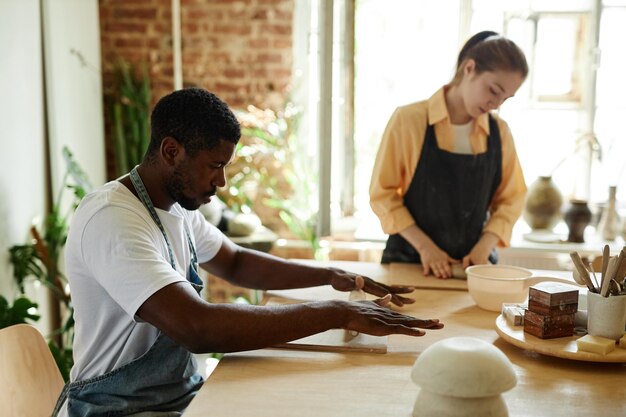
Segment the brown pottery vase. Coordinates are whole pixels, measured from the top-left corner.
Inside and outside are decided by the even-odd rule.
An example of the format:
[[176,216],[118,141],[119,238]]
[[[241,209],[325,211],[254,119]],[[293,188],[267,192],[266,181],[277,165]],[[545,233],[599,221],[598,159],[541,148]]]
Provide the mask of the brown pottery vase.
[[584,232],[586,227],[590,224],[592,217],[592,213],[588,206],[587,201],[583,200],[571,200],[567,206],[563,213],[563,218],[569,230],[568,237],[568,242],[583,243],[584,241]]
[[526,199],[523,215],[524,219],[533,230],[552,230],[561,218],[562,195],[550,176],[540,176],[537,180],[530,185]]

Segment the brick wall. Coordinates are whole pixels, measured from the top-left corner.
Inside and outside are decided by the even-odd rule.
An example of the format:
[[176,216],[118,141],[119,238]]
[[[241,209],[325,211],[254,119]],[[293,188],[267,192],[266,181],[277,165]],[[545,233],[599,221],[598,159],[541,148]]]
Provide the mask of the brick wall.
[[[294,0],[181,0],[181,18],[183,81],[185,86],[199,86],[214,92],[234,108],[243,108],[250,103],[261,108],[268,99],[275,100],[276,93],[284,94],[290,83],[292,59],[292,20]],[[113,83],[113,68],[117,59],[121,58],[135,65],[146,63],[152,86],[153,104],[162,96],[172,91],[174,82],[172,56],[171,0],[99,0],[103,86],[105,93],[111,90]],[[207,294],[213,302],[228,302],[235,296],[242,295],[251,296],[249,290],[233,286],[216,277],[209,277]],[[106,129],[107,170],[109,179],[114,179],[112,143],[108,122]],[[105,105],[105,120],[110,119]]]
[[[248,104],[261,105],[269,91],[273,89],[281,93],[287,89],[291,80],[292,50],[292,23],[294,0],[181,0],[181,20],[183,75],[183,84],[201,86],[217,94],[233,107],[243,107]],[[171,22],[171,0],[99,0],[103,79],[105,89],[111,85],[111,72],[116,58],[121,57],[133,63],[147,62],[155,99],[172,90],[173,80]]]
[[103,82],[103,89],[106,93],[112,89],[112,76],[113,68],[117,60],[121,58],[137,66],[143,63],[147,64],[148,73],[151,80],[154,100],[173,89],[172,45],[171,26],[171,0],[99,0],[101,39],[101,47]]
[[[269,96],[286,93],[291,80],[292,50],[292,19],[295,0],[181,0],[181,18],[183,81],[184,86],[199,86],[214,92],[234,108],[243,108],[250,103],[262,107]],[[103,86],[105,93],[111,90],[113,66],[117,59],[121,58],[133,64],[146,63],[152,84],[153,104],[162,96],[172,91],[173,87],[171,0],[99,0]],[[107,122],[107,161],[113,160],[110,130]],[[113,171],[110,161],[106,170],[110,179]],[[108,109],[105,109],[105,120],[109,120]]]
[[288,87],[291,77],[292,53],[292,21],[294,0],[181,0],[181,21],[183,37],[182,53],[184,82],[206,88],[221,96],[230,106],[243,107],[248,104],[261,105],[270,89],[282,92]]

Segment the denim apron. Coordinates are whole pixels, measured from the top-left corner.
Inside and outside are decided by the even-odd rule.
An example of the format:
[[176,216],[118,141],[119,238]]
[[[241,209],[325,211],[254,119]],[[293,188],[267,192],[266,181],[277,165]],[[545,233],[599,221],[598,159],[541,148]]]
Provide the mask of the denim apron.
[[[161,332],[155,342],[147,352],[138,358],[106,374],[85,380],[72,382],[65,385],[53,413],[55,417],[66,399],[69,417],[88,416],[150,416],[169,417],[180,416],[204,382],[202,376],[198,373],[195,359],[193,355]],[[130,177],[140,199],[163,234],[167,245],[171,266],[176,269],[172,248],[164,228],[135,168],[131,171]],[[184,225],[192,257],[192,261],[188,271],[188,279],[199,294],[203,283],[197,273],[197,256],[186,223]]]
[[[429,125],[425,134],[423,148],[417,168],[409,188],[403,198],[404,203],[419,228],[431,238],[435,244],[453,258],[460,260],[467,255],[478,241],[489,215],[488,211],[490,203],[501,181],[502,175],[502,156],[500,132],[495,120],[490,114],[489,119],[490,132],[487,139],[487,152],[478,155],[458,154],[445,151],[438,147],[433,125]],[[399,234],[389,235],[382,257],[381,263],[401,262],[410,263],[421,263],[420,254]],[[488,259],[493,263],[497,263],[497,253],[494,248]]]

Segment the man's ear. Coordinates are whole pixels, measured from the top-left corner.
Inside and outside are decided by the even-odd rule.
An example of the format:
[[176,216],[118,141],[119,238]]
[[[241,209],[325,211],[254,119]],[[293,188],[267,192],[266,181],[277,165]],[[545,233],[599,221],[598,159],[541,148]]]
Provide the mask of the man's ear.
[[182,157],[183,157],[184,149],[180,143],[174,138],[168,136],[162,140],[161,144],[160,151],[161,156],[165,162],[169,165],[175,165],[177,160]]

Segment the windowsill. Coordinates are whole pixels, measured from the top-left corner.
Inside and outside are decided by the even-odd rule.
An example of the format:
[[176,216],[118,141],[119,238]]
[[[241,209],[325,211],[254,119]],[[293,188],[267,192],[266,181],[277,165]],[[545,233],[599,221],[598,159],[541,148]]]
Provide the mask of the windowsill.
[[[605,244],[610,246],[612,255],[620,252],[625,243],[621,236],[610,242],[605,241],[599,237],[594,226],[588,226],[585,231],[585,243],[579,243],[567,242],[568,229],[564,222],[560,222],[554,229],[553,233],[547,234],[531,233],[531,229],[521,218],[514,226],[510,247],[505,250],[510,251],[518,251],[546,253],[569,253],[576,250],[581,256],[600,255]],[[354,233],[355,240],[361,242],[371,242],[384,243],[387,239],[387,235],[383,233],[377,220],[375,221],[367,221],[360,224]],[[546,241],[541,241],[543,237]]]
[[[592,226],[588,226],[585,231],[584,237],[585,243],[575,243],[567,241],[568,229],[564,222],[560,222],[554,229],[554,232],[550,234],[532,233],[530,228],[523,220],[519,220],[514,227],[511,242],[511,247],[507,250],[514,251],[528,251],[562,253],[569,253],[574,251],[578,252],[581,256],[598,255],[602,253],[604,245],[608,244],[612,254],[618,253],[624,246],[624,241],[620,235],[613,242],[603,240],[598,234],[596,228]],[[540,240],[542,235],[546,237],[546,242]]]

